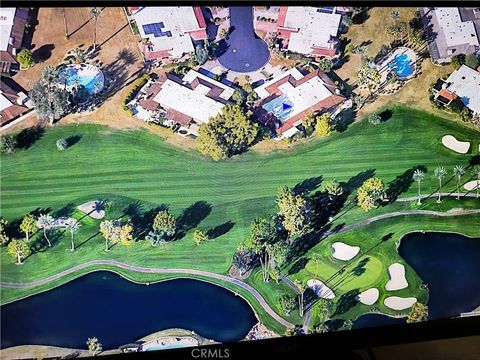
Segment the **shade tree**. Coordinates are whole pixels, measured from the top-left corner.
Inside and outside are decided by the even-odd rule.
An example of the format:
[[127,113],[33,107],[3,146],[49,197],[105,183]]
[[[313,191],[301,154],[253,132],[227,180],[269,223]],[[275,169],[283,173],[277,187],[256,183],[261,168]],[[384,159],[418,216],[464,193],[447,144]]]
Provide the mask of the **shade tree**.
[[8,253],[15,257],[17,261],[16,263],[17,265],[21,265],[22,264],[22,260],[26,258],[30,253],[30,248],[27,243],[23,240],[19,239],[13,239],[13,240],[9,242],[7,247]]
[[375,177],[371,177],[362,184],[357,190],[357,195],[356,199],[357,201],[357,205],[366,212],[367,212],[378,207],[379,202],[383,200],[386,195],[385,191],[385,187],[383,183],[380,179]]
[[54,224],[55,219],[49,214],[40,214],[37,220],[37,226],[41,229],[43,230],[44,237],[47,242],[49,248],[50,246],[51,248],[51,243],[49,239],[47,234],[52,228]]
[[89,351],[92,356],[95,356],[102,351],[102,345],[99,340],[95,337],[91,338],[88,338],[86,343]]
[[8,223],[8,221],[3,218],[0,218],[0,243],[5,246],[6,245],[7,245],[10,240],[10,238],[7,234],[6,232],[6,228]]
[[34,232],[38,230],[37,224],[37,220],[33,214],[27,214],[22,220],[20,224],[20,230],[24,233],[26,238],[26,242],[30,242],[30,235],[34,233]]
[[423,304],[419,302],[415,302],[412,307],[409,314],[408,315],[406,322],[409,323],[413,323],[427,321],[428,319],[428,306]]
[[289,232],[289,237],[294,236],[302,235],[310,228],[313,214],[311,201],[307,194],[296,194],[293,190],[286,186],[283,186],[280,190],[277,199],[278,211],[283,227]]

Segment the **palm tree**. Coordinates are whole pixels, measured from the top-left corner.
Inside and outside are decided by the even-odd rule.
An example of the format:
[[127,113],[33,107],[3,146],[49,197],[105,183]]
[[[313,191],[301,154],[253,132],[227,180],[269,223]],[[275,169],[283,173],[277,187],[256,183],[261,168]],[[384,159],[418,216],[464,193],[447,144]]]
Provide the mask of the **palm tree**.
[[69,231],[71,235],[71,251],[74,251],[75,249],[74,238],[74,234],[79,230],[81,225],[77,222],[79,221],[71,221],[73,222],[68,222],[66,226],[67,230],[69,230]]
[[37,223],[38,227],[43,229],[44,236],[47,242],[49,248],[50,246],[51,248],[51,243],[48,238],[47,234],[47,230],[49,230],[53,225],[55,220],[54,219],[50,214],[41,214],[38,218]]
[[457,200],[461,199],[460,198],[460,189],[459,191],[460,186],[460,182],[462,177],[465,173],[465,169],[463,166],[459,165],[458,165],[454,167],[453,172],[454,175],[457,179]]
[[304,314],[304,307],[303,307],[305,287],[304,283],[298,280],[295,280],[294,283],[298,291],[299,297],[299,308],[300,316],[303,316]]
[[425,175],[423,171],[419,169],[416,169],[413,175],[414,182],[415,181],[416,181],[418,185],[418,198],[417,205],[421,205],[421,183],[423,180]]
[[441,201],[441,196],[442,180],[447,174],[447,172],[445,168],[440,166],[438,167],[436,167],[434,171],[434,176],[439,180],[439,184],[438,197],[437,203],[440,203]]
[[390,16],[392,19],[394,23],[395,26],[397,22],[400,17],[400,15],[398,11],[396,10],[392,10],[390,14]]
[[321,257],[318,253],[314,253],[311,258],[311,260],[315,265],[316,266],[315,277],[316,279],[318,276],[318,270],[321,258]]
[[90,14],[94,21],[93,38],[93,51],[95,51],[96,47],[96,33],[97,19],[100,15],[101,11],[101,9],[97,7],[93,7],[90,12]]
[[472,175],[477,177],[476,184],[476,197],[478,198],[480,195],[479,196],[480,180],[480,165],[474,165],[471,170],[471,173]]

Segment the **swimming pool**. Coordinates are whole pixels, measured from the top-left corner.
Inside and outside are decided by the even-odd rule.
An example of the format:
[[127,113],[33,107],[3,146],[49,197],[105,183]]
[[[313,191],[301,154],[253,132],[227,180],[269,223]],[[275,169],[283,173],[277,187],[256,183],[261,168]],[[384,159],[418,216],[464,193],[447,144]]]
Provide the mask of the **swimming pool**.
[[293,112],[294,108],[292,103],[288,96],[284,94],[274,99],[267,103],[262,106],[264,110],[268,112],[273,114],[277,119],[283,123],[290,115]]
[[104,86],[104,74],[98,67],[87,64],[78,64],[74,65],[66,65],[60,68],[59,72],[60,78],[60,82],[69,90],[75,87],[83,87],[89,95],[97,94],[103,90]]
[[413,60],[405,53],[401,53],[403,54],[399,54],[395,55],[394,59],[387,64],[387,66],[393,70],[400,78],[406,78],[410,76],[413,72],[414,70],[413,64]]

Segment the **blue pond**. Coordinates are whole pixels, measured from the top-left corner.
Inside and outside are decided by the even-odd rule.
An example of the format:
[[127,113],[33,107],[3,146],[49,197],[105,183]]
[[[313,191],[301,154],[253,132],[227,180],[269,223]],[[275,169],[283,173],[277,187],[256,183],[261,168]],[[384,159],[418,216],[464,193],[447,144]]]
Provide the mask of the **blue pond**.
[[293,105],[288,96],[284,94],[274,99],[267,103],[262,106],[264,110],[273,114],[277,119],[283,123],[290,115],[294,109]]
[[96,336],[107,350],[135,341],[144,336],[160,330],[174,327],[192,330],[207,338],[222,342],[241,340],[257,321],[253,311],[247,302],[226,289],[201,281],[185,279],[174,280],[148,285],[135,284],[113,273],[101,271],[86,275],[57,288],[1,307],[1,348],[25,344],[38,344],[77,348],[85,348],[86,338]]
[[94,66],[90,65],[83,64],[81,65],[66,65],[59,69],[61,83],[66,85],[67,89],[73,88],[77,86],[83,86],[87,92],[91,95],[96,94],[102,91],[104,86],[104,75],[102,71],[98,68]]
[[393,58],[395,59],[391,61],[386,65],[390,68],[400,77],[398,78],[406,78],[412,74],[414,70],[413,66],[413,62],[407,54],[403,53],[404,54],[398,54]]
[[[458,234],[434,232],[420,233],[416,232],[405,235],[402,239],[399,249],[400,256],[406,260],[414,269],[429,289],[429,320],[459,316],[463,312],[470,312],[480,305],[480,267],[477,262],[480,257],[480,237],[471,238]],[[405,319],[397,319],[377,314],[368,314],[359,318],[354,324],[354,328],[391,325],[404,323]]]

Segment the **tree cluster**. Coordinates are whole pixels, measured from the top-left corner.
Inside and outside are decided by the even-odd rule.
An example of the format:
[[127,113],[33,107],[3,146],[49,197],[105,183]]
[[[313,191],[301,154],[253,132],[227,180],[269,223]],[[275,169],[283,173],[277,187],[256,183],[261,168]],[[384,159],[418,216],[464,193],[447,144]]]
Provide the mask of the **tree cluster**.
[[379,178],[373,177],[364,182],[357,190],[357,203],[360,208],[367,212],[378,207],[379,202],[385,198],[385,188],[383,182]]
[[251,120],[240,106],[236,105],[228,105],[223,108],[222,112],[208,122],[200,127],[199,135],[196,141],[199,151],[203,154],[209,156],[216,161],[227,158],[244,151],[255,141],[259,133],[259,126]]

